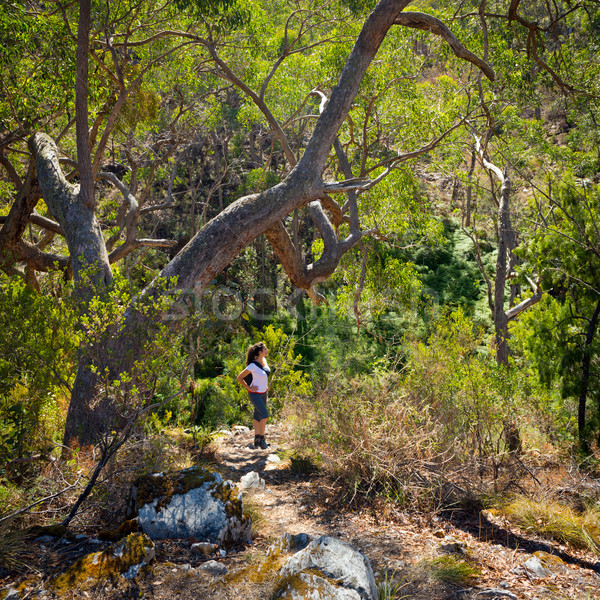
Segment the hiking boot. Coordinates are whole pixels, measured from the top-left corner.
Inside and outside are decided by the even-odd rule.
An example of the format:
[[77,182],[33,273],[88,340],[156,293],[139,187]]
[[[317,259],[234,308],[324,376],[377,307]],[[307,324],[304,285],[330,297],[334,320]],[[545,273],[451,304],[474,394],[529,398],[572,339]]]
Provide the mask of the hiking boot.
[[254,444],[255,448],[266,450],[270,445],[266,441],[264,436],[256,436],[255,439]]

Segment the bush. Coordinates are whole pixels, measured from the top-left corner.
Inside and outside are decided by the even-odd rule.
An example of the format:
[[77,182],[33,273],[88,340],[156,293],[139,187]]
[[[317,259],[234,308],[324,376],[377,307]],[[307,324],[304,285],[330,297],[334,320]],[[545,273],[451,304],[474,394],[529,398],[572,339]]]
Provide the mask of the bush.
[[[335,377],[316,389],[314,399],[298,398],[287,403],[286,413],[293,422],[296,441],[304,453],[322,454],[326,464],[344,483],[348,493],[382,494],[387,498],[402,502],[416,502],[431,507],[472,500],[474,487],[481,486],[476,495],[486,492],[490,478],[497,488],[503,466],[509,465],[513,454],[509,432],[518,439],[518,434],[510,429],[513,422],[524,423],[527,388],[522,386],[517,375],[506,373],[481,347],[481,334],[462,313],[458,312],[443,318],[436,324],[428,344],[416,342],[411,345],[409,363],[404,373],[387,370],[381,364],[371,374],[345,381]],[[507,470],[510,479],[519,476],[522,470]]]
[[436,446],[437,426],[430,418],[430,414],[406,403],[398,374],[382,372],[345,382],[333,378],[326,387],[318,388],[314,398],[297,398],[287,403],[285,412],[294,424],[294,436],[296,444],[305,455],[322,453],[326,466],[339,476],[349,494],[383,492],[403,499],[414,498],[415,485],[421,477],[419,471],[424,462],[441,458],[441,453]]
[[[0,465],[14,458],[20,458],[40,450],[62,435],[63,415],[67,404],[60,401],[67,393],[74,374],[75,352],[78,336],[75,330],[75,315],[69,303],[61,297],[62,291],[58,285],[55,291],[59,297],[53,298],[39,294],[20,279],[11,279],[0,273]],[[45,284],[51,287],[55,283],[49,277]]]

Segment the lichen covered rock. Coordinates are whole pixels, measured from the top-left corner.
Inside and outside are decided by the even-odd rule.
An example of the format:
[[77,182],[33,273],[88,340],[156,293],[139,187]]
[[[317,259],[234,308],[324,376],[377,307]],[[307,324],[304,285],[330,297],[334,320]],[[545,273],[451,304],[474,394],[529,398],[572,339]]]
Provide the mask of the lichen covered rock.
[[251,519],[243,514],[243,503],[241,493],[235,485],[229,481],[224,481],[220,475],[199,467],[194,467],[170,474],[157,473],[140,478],[134,485],[131,495],[129,516],[136,516],[140,529],[152,539],[182,539],[193,538],[227,547],[248,542],[250,538],[251,528]]
[[290,557],[281,570],[282,582],[275,597],[284,600],[293,600],[303,598],[317,600],[377,600],[377,589],[373,573],[369,560],[360,552],[351,546],[335,538],[323,536],[311,542],[302,550]]
[[318,574],[305,571],[288,577],[283,580],[273,597],[277,600],[361,600],[361,595],[355,590],[342,587],[339,582],[334,579],[324,577]]
[[113,581],[120,577],[131,580],[154,560],[155,550],[153,542],[146,536],[139,533],[129,535],[121,543],[113,545],[107,549],[89,554],[81,558],[62,574],[51,580],[48,587],[58,592],[64,592],[71,589],[89,589],[103,583],[108,580]]

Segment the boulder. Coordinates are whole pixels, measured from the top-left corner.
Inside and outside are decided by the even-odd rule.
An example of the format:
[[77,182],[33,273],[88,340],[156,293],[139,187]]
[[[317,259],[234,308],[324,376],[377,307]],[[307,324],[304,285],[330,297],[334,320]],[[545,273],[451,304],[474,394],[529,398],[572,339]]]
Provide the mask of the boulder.
[[50,581],[49,588],[58,593],[64,593],[71,589],[90,589],[107,581],[114,581],[118,578],[132,579],[148,566],[155,556],[155,550],[153,542],[146,535],[135,533],[130,535],[118,544],[115,544],[104,550],[86,555],[77,561],[63,573]]
[[287,600],[305,599],[320,600],[376,600],[378,596],[373,572],[369,560],[360,552],[348,544],[332,537],[321,536],[288,559],[280,571],[282,580],[274,597]]
[[224,481],[220,474],[211,472],[200,467],[193,467],[172,474],[158,473],[142,477],[136,481],[131,491],[128,516],[136,516],[140,530],[153,539],[183,539],[194,538],[226,547],[249,542],[251,530],[251,518],[244,515],[242,496],[237,487],[230,481]]

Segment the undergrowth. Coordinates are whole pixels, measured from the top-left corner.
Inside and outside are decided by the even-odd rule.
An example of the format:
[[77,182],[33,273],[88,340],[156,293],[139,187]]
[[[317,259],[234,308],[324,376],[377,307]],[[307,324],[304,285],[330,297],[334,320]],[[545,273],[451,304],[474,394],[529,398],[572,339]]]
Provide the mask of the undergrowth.
[[471,584],[480,577],[481,573],[478,569],[462,559],[453,555],[447,555],[425,560],[420,563],[421,568],[425,569],[433,580],[451,584],[463,586]]
[[600,554],[600,511],[594,507],[579,513],[570,508],[552,501],[542,500],[536,501],[520,496],[502,509],[509,519],[526,530],[542,537],[563,543],[567,543],[576,548],[585,549]]

